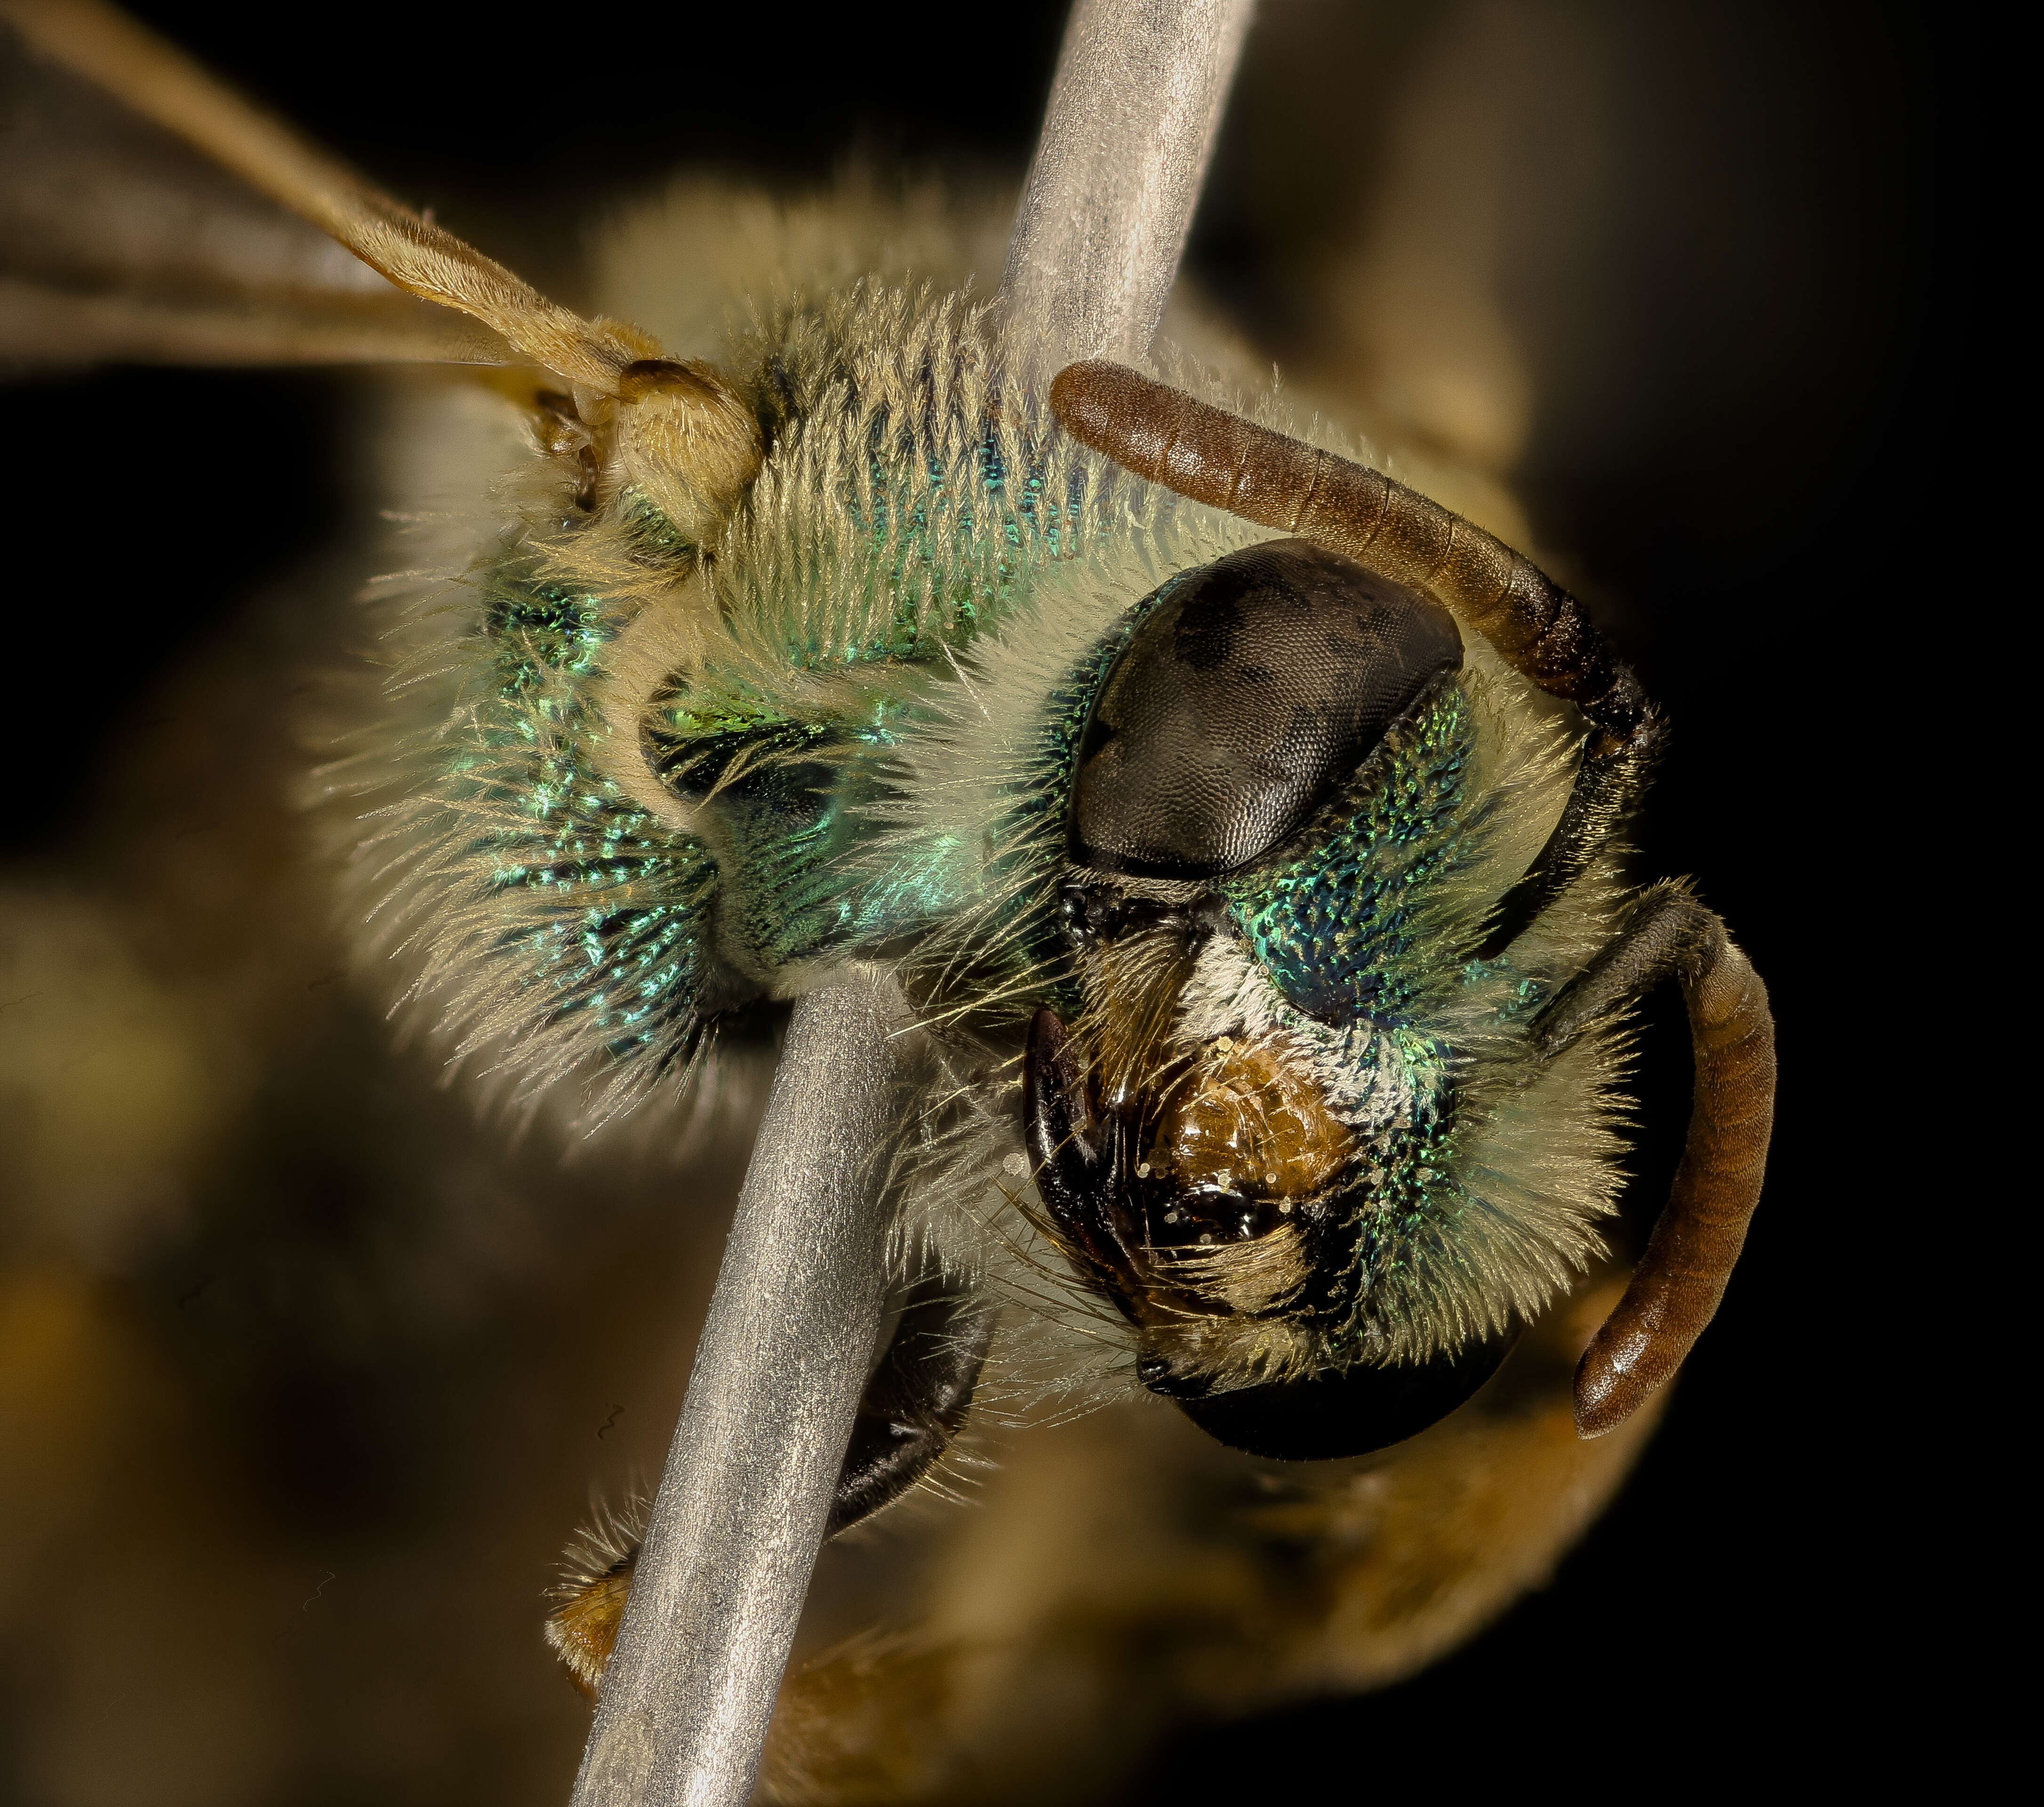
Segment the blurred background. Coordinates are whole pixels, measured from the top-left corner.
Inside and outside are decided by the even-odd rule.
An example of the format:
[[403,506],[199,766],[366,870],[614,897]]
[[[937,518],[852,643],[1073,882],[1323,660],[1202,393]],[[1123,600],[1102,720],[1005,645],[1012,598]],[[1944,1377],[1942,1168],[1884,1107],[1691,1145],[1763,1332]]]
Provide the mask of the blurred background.
[[[8,809],[0,876],[0,1796],[25,1804],[542,1801],[564,1799],[587,1719],[538,1640],[539,1594],[590,1493],[658,1473],[748,1136],[681,1158],[652,1134],[570,1151],[544,1126],[513,1139],[385,1023],[376,992],[350,978],[327,874],[290,800],[305,768],[302,698],[367,641],[353,603],[386,498],[359,463],[376,386],[354,373],[118,368],[18,371],[10,384]],[[1304,394],[1516,493],[1539,554],[1589,602],[1677,725],[1642,848],[1642,873],[1694,873],[1770,983],[1781,1025],[1783,1093],[1769,1194],[1727,1301],[1632,1482],[1552,1581],[1452,1659],[1397,1689],[1231,1725],[1185,1726],[1126,1797],[1196,1802],[1340,1772],[1379,1786],[1452,1774],[1468,1786],[1622,1759],[1672,1710],[1716,1729],[1681,1766],[1704,1778],[1769,1746],[1812,1754],[1870,1732],[1882,1688],[1911,1671],[1911,1476],[1878,1457],[1909,1379],[1869,1345],[1906,1199],[1866,1055],[1899,1033],[1864,990],[1857,917],[1885,879],[1870,825],[1896,808],[1894,731],[1848,635],[1927,593],[1906,471],[1946,446],[1946,356],[1965,313],[1961,19],[1900,5],[1543,0],[1377,5],[1273,0],[1254,31],[1187,263],[1204,301]],[[1018,181],[1047,95],[1063,8],[901,6],[801,25],[704,7],[524,32],[455,7],[358,0],[266,36],[198,5],[143,4],[140,15],[461,234],[573,304],[591,224],[686,166],[799,193],[857,159],[972,186]],[[1640,1186],[1665,1187],[1687,1112],[1680,1007],[1669,998],[1649,1025]]]

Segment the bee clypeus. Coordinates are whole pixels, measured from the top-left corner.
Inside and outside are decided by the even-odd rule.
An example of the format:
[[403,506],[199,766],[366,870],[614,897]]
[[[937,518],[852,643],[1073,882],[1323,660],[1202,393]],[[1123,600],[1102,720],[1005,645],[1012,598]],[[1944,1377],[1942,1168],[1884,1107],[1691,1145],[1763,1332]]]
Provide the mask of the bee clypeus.
[[[401,290],[480,323],[530,444],[473,551],[394,632],[408,654],[383,717],[328,782],[363,817],[355,877],[419,998],[528,1093],[582,1086],[598,1120],[697,1084],[734,1017],[855,971],[896,989],[916,1050],[891,1144],[893,1333],[870,1367],[827,1525],[847,1532],[928,1481],[974,1422],[1016,1426],[978,1531],[932,1533],[961,1559],[908,1590],[923,1616],[810,1660],[786,1682],[769,1786],[807,1799],[1020,1794],[1055,1767],[1016,1755],[1073,1661],[1051,1610],[965,1604],[1036,1473],[1032,1407],[1078,1397],[1126,1448],[1092,1450],[1097,1491],[1139,1459],[1194,1502],[1155,1533],[1158,1564],[1226,1549],[1246,1580],[1156,1686],[1179,1699],[1228,1707],[1402,1673],[1453,1644],[1543,1569],[1622,1474],[1656,1395],[1713,1313],[1758,1198],[1772,1108],[1772,1037],[1764,990],[1718,920],[1683,884],[1633,882],[1624,844],[1663,732],[1657,713],[1573,600],[1523,556],[1294,421],[1281,395],[1178,355],[1034,368],[1020,321],[957,293],[870,278],[763,298],[713,359],[680,357],[636,326],[571,314],[459,240],[192,84],[203,79],[97,8],[17,7],[29,35],[319,224]],[[1608,1271],[1628,1012],[1669,980],[1687,1001],[1696,1059],[1695,1114],[1671,1198],[1627,1282]],[[548,1625],[572,1673],[599,1691],[636,1561],[631,1527],[596,1538]],[[1481,1551],[1463,1547],[1440,1478],[1489,1464],[1512,1476],[1513,1528]],[[1131,1630],[1178,1623],[1183,1609],[1104,1589],[1099,1614]],[[1321,1582],[1266,1609],[1251,1597],[1281,1547]],[[1105,1687],[1071,1744],[1112,1744]],[[1412,1609],[1392,1609],[1398,1563],[1427,1571]]]

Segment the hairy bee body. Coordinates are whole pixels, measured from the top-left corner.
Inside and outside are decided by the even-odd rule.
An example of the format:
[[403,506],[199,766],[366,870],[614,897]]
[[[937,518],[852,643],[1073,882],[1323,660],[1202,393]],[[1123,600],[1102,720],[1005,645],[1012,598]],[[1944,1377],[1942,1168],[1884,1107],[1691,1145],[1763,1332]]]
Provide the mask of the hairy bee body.
[[[1202,948],[1171,1033],[1199,1050],[1216,1098],[1254,1094],[1258,1047],[1279,1044],[1326,1082],[1344,1144],[1375,1168],[1367,1287],[1327,1342],[1396,1363],[1540,1321],[1473,1407],[1382,1455],[1301,1470],[1221,1448],[1128,1383],[1123,1335],[1070,1280],[1016,1170],[1016,1050],[1031,1009],[1047,998],[1114,1036],[1113,976],[1074,970],[1061,934],[1066,795],[1104,676],[1178,574],[1263,541],[1263,533],[1130,478],[1001,397],[998,341],[963,301],[874,283],[797,301],[740,334],[724,373],[772,421],[753,512],[700,545],[622,489],[585,508],[586,465],[542,444],[506,489],[513,511],[474,513],[391,629],[404,654],[386,715],[326,780],[348,820],[371,805],[355,873],[374,936],[409,957],[419,1000],[530,1104],[571,1086],[599,1123],[651,1095],[683,1102],[714,1076],[717,1017],[786,992],[819,957],[890,961],[940,1031],[944,1086],[904,1141],[902,1260],[927,1251],[1011,1301],[962,1454],[931,1477],[974,1505],[913,1505],[828,1548],[767,1754],[769,1793],[784,1800],[1028,1799],[1099,1788],[1176,1719],[1383,1683],[1423,1666],[1544,1575],[1627,1469],[1657,1413],[1594,1444],[1573,1436],[1569,1377],[1612,1297],[1596,1226],[1616,1186],[1612,1097],[1623,1044],[1592,1036],[1558,1067],[1536,1065],[1526,1025],[1598,946],[1627,894],[1607,858],[1504,960],[1474,957],[1486,913],[1559,813],[1573,760],[1560,713],[1473,640],[1464,663],[1282,850],[1226,881],[1228,932]],[[478,466],[516,448],[519,406],[446,398],[393,434],[407,466],[437,443],[433,503],[449,490],[464,421]],[[632,1547],[628,1524],[585,1555],[559,1636],[592,1685],[614,1634]],[[1215,1363],[1236,1382],[1268,1380],[1308,1359],[1303,1334],[1268,1318]],[[1174,1654],[1131,1700],[1126,1651],[1162,1637]],[[1346,1032],[1324,1024],[1330,987],[1371,1005]],[[1071,1735],[1041,1749],[1026,1728],[1055,1699]],[[1209,1286],[1255,1289],[1208,1259]]]
[[[451,590],[435,589],[396,692],[402,713],[350,764],[374,782],[401,773],[405,794],[378,815],[362,860],[396,895],[371,911],[382,935],[412,937],[443,1019],[529,1090],[579,1080],[603,1114],[663,1082],[680,1091],[718,1014],[794,990],[825,959],[886,961],[951,1034],[945,1121],[917,1130],[907,1243],[932,1238],[970,1272],[1028,1231],[1002,1208],[1001,1161],[1013,1150],[1014,1044],[1035,1007],[1058,1001],[1094,1022],[1104,1050],[1144,1015],[1141,977],[1068,959],[1059,934],[1066,799],[1077,780],[1082,734],[1108,668],[1182,574],[1258,542],[1258,530],[1133,479],[1066,438],[1003,376],[997,337],[964,301],[874,285],[793,302],[737,340],[722,372],[761,424],[764,459],[747,502],[699,545],[633,488],[601,475],[590,507],[583,460],[546,453],[520,484],[524,506]],[[1501,958],[1477,958],[1489,912],[1546,838],[1566,797],[1573,757],[1552,709],[1474,640],[1467,658],[1271,858],[1243,864],[1218,882],[1223,929],[1201,943],[1166,1034],[1220,1086],[1272,1059],[1327,1101],[1340,1166],[1374,1176],[1348,1263],[1368,1276],[1313,1334],[1266,1317],[1231,1345],[1191,1323],[1206,1367],[1239,1384],[1304,1371],[1324,1360],[1418,1361],[1534,1316],[1602,1252],[1595,1226],[1614,1194],[1608,1031],[1550,1063],[1533,1059],[1528,1025],[1607,936],[1623,896],[1607,859]],[[1188,1238],[1188,1283],[1245,1304],[1298,1288],[1304,1258],[1259,1243],[1247,1274]],[[1294,1244],[1314,1206],[1276,1233]]]
[[[790,1802],[1103,1797],[1174,1725],[1396,1680],[1453,1647],[1544,1576],[1621,1480],[1658,1416],[1658,1398],[1600,1441],[1576,1436],[1571,1376],[1621,1289],[1602,1236],[1619,1190],[1624,1013],[1590,1019],[1558,1051],[1538,1019],[1589,973],[1639,899],[1607,844],[1505,949],[1487,944],[1500,906],[1561,821],[1581,759],[1582,722],[1470,631],[1284,824],[1221,870],[1189,879],[1099,860],[1084,821],[1114,686],[1193,583],[1283,536],[1143,477],[1066,432],[965,282],[999,229],[919,196],[891,210],[862,184],[781,211],[690,180],[668,211],[751,221],[724,340],[617,329],[611,390],[574,379],[394,385],[382,447],[394,505],[418,525],[378,594],[384,685],[321,715],[320,792],[371,990],[402,999],[515,1117],[570,1117],[607,1185],[631,1115],[644,1143],[728,1134],[747,1058],[722,1032],[845,966],[899,980],[925,1039],[893,1156],[897,1293],[932,1270],[999,1306],[965,1435],[897,1509],[827,1548],[767,1752],[766,1793]],[[1489,1351],[1461,1410],[1391,1448],[1293,1463],[1223,1427],[1224,1403],[1327,1375],[1414,1371]],[[1131,1283],[1054,1202],[1023,1119],[1033,1071],[1055,1068],[1075,1117],[1130,1095],[1128,1187],[1149,1229]],[[1186,392],[1313,444],[1350,448],[1197,324],[1151,366]],[[555,1639],[597,1685],[632,1574],[633,1528],[613,1524],[571,1578]],[[1501,491],[1435,448],[1429,487],[1516,535]],[[513,1156],[444,1127],[447,1170],[551,1153],[561,1124],[539,1123]],[[305,934],[303,914],[253,924],[237,958],[252,971]],[[620,1334],[595,1287],[568,1347]],[[451,1218],[467,1184],[419,1159]],[[1058,1059],[1037,1060],[1046,1011],[1069,1025]]]

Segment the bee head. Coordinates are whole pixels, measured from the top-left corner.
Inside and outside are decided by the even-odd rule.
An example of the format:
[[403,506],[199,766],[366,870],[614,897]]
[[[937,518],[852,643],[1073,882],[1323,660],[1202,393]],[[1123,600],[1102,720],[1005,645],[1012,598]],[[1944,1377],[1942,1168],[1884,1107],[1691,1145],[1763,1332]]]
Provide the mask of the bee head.
[[[1266,870],[1462,659],[1458,629],[1439,603],[1337,556],[1297,540],[1260,544],[1180,576],[1153,597],[1102,679],[1078,748],[1060,913],[1085,1002],[1071,1028],[1047,1009],[1035,1016],[1028,1052],[1026,1121],[1050,1230],[1082,1275],[1135,1327],[1139,1378],[1225,1442],[1262,1455],[1294,1458],[1358,1454],[1410,1435],[1462,1402],[1502,1359],[1501,1339],[1416,1363],[1385,1363],[1357,1309],[1369,1278],[1363,1242],[1385,1175],[1385,1135],[1416,1129],[1412,1118],[1374,1122],[1299,1028],[1304,1013],[1243,1006],[1240,986],[1216,976],[1251,960],[1241,875]],[[1324,1016],[1359,1017],[1365,994],[1353,986]]]

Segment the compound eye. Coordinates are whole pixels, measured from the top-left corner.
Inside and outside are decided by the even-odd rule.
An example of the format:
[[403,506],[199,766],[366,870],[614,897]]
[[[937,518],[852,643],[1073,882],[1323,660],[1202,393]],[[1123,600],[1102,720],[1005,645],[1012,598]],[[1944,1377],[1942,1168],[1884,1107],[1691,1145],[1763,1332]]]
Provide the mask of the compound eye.
[[1255,859],[1285,839],[1365,757],[1438,673],[1460,666],[1462,647],[1452,617],[1432,599],[1299,539],[1263,544],[1224,558],[1186,576],[1140,626],[1108,672],[1082,742],[1074,796],[1070,855],[1080,865],[1143,876],[1190,879],[1224,873]]

